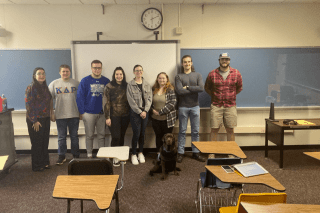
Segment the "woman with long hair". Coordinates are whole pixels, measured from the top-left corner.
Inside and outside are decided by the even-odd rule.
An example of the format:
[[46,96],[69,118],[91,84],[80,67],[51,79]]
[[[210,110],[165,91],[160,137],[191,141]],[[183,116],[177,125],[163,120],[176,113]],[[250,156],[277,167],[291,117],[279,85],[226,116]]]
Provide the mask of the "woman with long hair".
[[156,135],[156,146],[159,160],[160,148],[162,145],[162,139],[164,135],[168,133],[172,133],[176,120],[176,112],[175,108],[177,103],[176,95],[173,87],[169,80],[168,75],[164,72],[160,72],[157,76],[155,83],[152,88],[153,92],[152,114],[151,116],[153,129]]
[[[109,128],[112,138],[111,145],[112,147],[117,146],[124,146],[124,137],[130,121],[129,112],[129,106],[126,93],[127,85],[125,73],[122,67],[116,67],[112,77],[112,81],[105,86],[104,90],[103,103],[103,107],[105,115],[106,120],[106,124]],[[114,158],[113,162],[114,166],[120,166],[118,159]]]
[[[140,163],[145,163],[145,158],[143,154],[144,139],[145,135],[145,131],[148,121],[148,113],[150,109],[152,102],[152,93],[151,86],[144,80],[143,75],[143,69],[141,65],[135,65],[133,70],[135,77],[133,80],[128,83],[127,92],[127,96],[130,107],[130,121],[132,128],[133,132],[132,143],[132,153],[131,160],[133,165],[138,165],[140,161]],[[139,141],[139,153],[137,158],[136,149]]]
[[31,142],[32,171],[42,171],[45,169],[50,169],[50,166],[48,150],[49,139],[50,129],[50,110],[52,110],[52,97],[49,91],[46,81],[46,77],[45,70],[40,67],[34,68],[32,82],[27,88],[25,94],[26,116],[26,120],[28,128],[29,135]]

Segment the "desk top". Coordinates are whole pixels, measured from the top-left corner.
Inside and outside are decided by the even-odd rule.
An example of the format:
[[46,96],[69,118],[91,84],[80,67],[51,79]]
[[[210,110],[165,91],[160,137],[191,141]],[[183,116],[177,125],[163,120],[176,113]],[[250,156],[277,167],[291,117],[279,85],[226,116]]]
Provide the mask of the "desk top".
[[3,169],[8,158],[8,155],[4,155],[6,156],[0,156],[0,170],[4,170]]
[[61,175],[57,177],[53,193],[53,198],[66,198],[81,199],[94,200],[96,203],[99,209],[108,209],[110,206],[115,189],[118,181],[119,175]]
[[128,146],[117,146],[115,147],[102,147],[98,150],[97,157],[102,158],[118,158],[120,162],[121,161],[127,161],[129,158],[129,151],[130,147]]
[[247,157],[235,141],[203,141],[199,142],[192,142],[194,146],[196,146],[202,153],[223,154],[232,154],[243,159]]
[[247,213],[294,213],[311,213],[320,212],[320,205],[297,204],[293,204],[275,203],[267,203],[241,202],[242,207],[245,209]]
[[320,152],[303,152],[303,153],[312,157],[318,160],[320,160]]
[[320,128],[320,118],[315,118],[317,119],[292,119],[295,120],[303,120],[314,123],[314,126],[313,124],[309,125],[303,124],[293,125],[289,125],[283,124],[283,121],[286,119],[276,119],[280,122],[274,122],[267,119],[266,119],[268,122],[281,127],[284,128],[290,128],[294,129],[299,128],[303,129],[308,128]]
[[249,177],[244,177],[237,174],[235,172],[231,173],[227,173],[223,170],[221,166],[217,166],[207,165],[204,167],[206,168],[223,182],[234,183],[239,183],[243,184],[247,183],[254,184],[263,184],[268,186],[278,191],[285,191],[285,187],[278,182],[270,173]]

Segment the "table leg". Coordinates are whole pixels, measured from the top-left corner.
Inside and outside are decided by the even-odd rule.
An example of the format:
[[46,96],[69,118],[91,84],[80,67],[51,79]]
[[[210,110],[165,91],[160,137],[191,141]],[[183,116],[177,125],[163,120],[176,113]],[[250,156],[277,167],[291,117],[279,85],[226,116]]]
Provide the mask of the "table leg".
[[284,158],[283,160],[284,154],[284,130],[282,130],[280,137],[280,160],[279,167],[282,168],[283,168],[283,162]]
[[265,157],[268,157],[268,122],[266,119],[265,124]]
[[116,190],[120,191],[123,187],[124,183],[123,178],[124,180],[124,161],[122,161],[120,162],[122,171],[121,180],[121,187],[118,189]]
[[67,213],[70,213],[70,199],[67,199]]

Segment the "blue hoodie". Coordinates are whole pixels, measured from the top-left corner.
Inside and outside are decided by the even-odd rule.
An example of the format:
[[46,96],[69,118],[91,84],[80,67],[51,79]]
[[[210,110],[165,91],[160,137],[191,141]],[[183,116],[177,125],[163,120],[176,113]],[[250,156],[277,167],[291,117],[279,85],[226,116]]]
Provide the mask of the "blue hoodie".
[[83,78],[80,83],[78,87],[77,96],[77,103],[78,109],[80,114],[88,113],[92,114],[96,114],[103,113],[102,105],[102,101],[104,88],[110,81],[109,79],[103,76],[100,77],[102,78],[97,79],[93,78],[90,74],[89,76]]

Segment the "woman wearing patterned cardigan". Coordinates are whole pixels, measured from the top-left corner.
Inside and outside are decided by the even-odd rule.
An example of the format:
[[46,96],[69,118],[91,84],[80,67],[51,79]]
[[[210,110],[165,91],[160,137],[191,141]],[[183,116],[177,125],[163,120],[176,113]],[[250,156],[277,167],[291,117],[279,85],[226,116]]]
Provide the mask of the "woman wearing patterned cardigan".
[[27,112],[26,115],[26,120],[31,143],[32,170],[36,172],[37,171],[42,171],[50,168],[48,149],[50,129],[50,109],[52,109],[52,97],[47,87],[45,71],[42,67],[36,67],[33,72],[33,79],[31,84],[27,88],[25,94],[25,103]]
[[158,73],[158,75],[154,85],[152,86],[153,93],[152,116],[151,114],[153,128],[156,135],[156,146],[159,160],[159,156],[160,148],[162,145],[162,140],[163,136],[167,133],[172,133],[176,120],[176,111],[175,109],[177,101],[176,96],[174,89],[169,80],[168,75],[164,72]]

